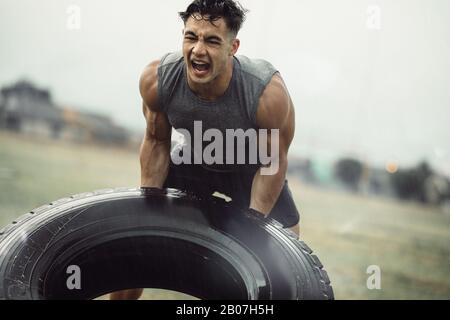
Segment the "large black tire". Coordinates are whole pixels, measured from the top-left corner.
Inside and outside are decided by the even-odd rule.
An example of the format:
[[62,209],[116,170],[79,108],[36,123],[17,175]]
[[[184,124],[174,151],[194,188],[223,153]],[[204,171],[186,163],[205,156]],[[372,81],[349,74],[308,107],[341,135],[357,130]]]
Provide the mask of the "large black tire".
[[[159,288],[182,292],[203,299],[333,299],[333,292],[327,275],[318,259],[306,244],[298,240],[295,234],[282,228],[276,221],[253,214],[246,214],[221,200],[214,198],[203,200],[174,189],[160,190],[121,188],[82,194],[62,199],[34,210],[18,219],[0,231],[0,299],[91,299],[116,290],[130,288]],[[67,268],[74,265],[80,268],[81,289],[68,289],[67,280],[71,275]]]

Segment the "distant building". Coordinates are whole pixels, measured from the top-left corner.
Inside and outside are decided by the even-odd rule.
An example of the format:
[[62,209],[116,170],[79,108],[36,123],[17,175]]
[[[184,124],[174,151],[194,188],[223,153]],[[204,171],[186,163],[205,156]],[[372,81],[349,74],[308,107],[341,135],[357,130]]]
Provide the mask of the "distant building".
[[61,134],[62,138],[81,142],[96,141],[109,144],[127,144],[130,139],[130,135],[127,130],[113,123],[109,117],[93,113],[76,111],[65,107],[63,110],[62,116],[64,123],[64,128]]
[[111,119],[105,116],[94,113],[77,111],[71,108],[60,108],[52,102],[50,91],[36,88],[33,84],[27,81],[20,81],[13,85],[0,90],[0,129],[4,129],[22,133],[58,139],[65,139],[80,142],[98,142],[112,144],[128,144],[130,135],[127,130],[113,123]]
[[2,100],[0,107],[0,127],[18,132],[42,135],[57,138],[63,125],[62,118],[62,112],[52,103],[50,92],[46,90],[37,89],[30,83],[26,81],[20,81],[14,85],[1,89]]

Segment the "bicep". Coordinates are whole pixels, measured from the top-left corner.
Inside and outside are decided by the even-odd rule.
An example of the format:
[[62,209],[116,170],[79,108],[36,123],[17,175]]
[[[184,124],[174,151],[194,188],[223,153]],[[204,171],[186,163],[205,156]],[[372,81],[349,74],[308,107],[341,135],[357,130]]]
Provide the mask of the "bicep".
[[165,113],[161,111],[158,93],[158,74],[157,72],[159,64],[158,60],[149,64],[144,70],[140,78],[139,87],[143,102],[142,103],[143,113],[146,120],[147,127],[146,130],[146,138],[161,141],[170,141],[171,137],[171,126]]
[[149,110],[156,111],[160,111],[160,100],[158,94],[158,72],[159,60],[157,60],[152,62],[144,68],[140,78],[139,84],[139,88],[141,96],[145,104]]
[[[278,130],[278,140],[280,155],[282,156],[286,156],[290,145],[293,139],[295,130],[295,114],[293,104],[286,87],[283,81],[279,75],[275,75],[264,91],[260,99],[257,114],[257,124],[262,129],[274,129]],[[269,143],[273,140],[270,138]]]

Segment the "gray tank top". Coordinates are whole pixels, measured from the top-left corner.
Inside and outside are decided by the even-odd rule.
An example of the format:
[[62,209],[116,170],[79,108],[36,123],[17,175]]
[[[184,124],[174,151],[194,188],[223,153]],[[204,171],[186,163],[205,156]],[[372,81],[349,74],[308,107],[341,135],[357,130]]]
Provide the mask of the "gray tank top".
[[[203,133],[209,129],[218,129],[225,138],[227,129],[241,129],[245,131],[252,128],[257,130],[256,115],[259,102],[259,98],[277,70],[267,61],[250,59],[244,56],[235,56],[233,62],[233,74],[229,86],[224,95],[214,101],[206,101],[198,97],[190,88],[187,83],[185,63],[181,52],[167,54],[162,57],[158,70],[158,96],[161,110],[166,113],[173,128],[187,130],[194,138],[194,121],[201,121]],[[259,165],[238,165],[235,160],[234,164],[215,164],[211,165],[201,164],[207,169],[218,171],[256,171]],[[246,154],[248,151],[248,144],[246,144]],[[203,148],[210,143],[204,143]],[[224,155],[228,151],[224,149]],[[224,139],[224,148],[226,144]]]

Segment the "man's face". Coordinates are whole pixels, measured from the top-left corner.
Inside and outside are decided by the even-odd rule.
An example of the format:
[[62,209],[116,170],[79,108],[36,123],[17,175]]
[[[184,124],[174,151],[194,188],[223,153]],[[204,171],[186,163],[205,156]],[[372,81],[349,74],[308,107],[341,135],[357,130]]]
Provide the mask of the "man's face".
[[191,17],[187,20],[184,31],[183,50],[184,59],[187,66],[187,73],[190,80],[195,83],[201,84],[205,84],[210,82],[217,78],[221,73],[225,71],[229,58],[235,54],[239,46],[239,40],[235,39],[229,31],[226,24],[225,20],[221,18],[213,22],[214,26],[211,22],[201,18],[201,15],[195,18]]

